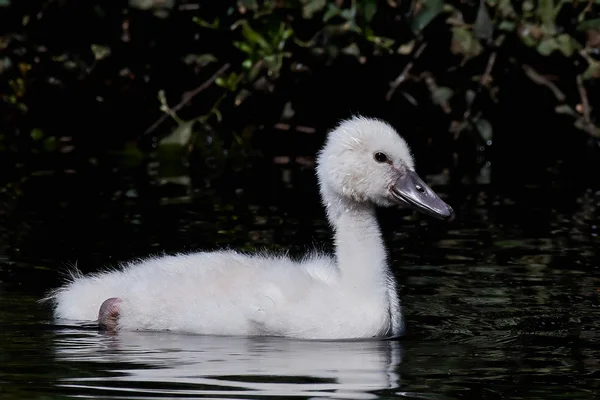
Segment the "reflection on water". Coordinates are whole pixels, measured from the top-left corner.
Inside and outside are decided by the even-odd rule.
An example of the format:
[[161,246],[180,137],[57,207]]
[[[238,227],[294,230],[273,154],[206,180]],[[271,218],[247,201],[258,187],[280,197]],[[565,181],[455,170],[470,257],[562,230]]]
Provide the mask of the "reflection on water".
[[239,396],[297,396],[363,399],[376,397],[371,391],[398,388],[400,379],[396,368],[401,362],[400,344],[395,341],[347,341],[339,342],[290,340],[274,338],[247,338],[160,334],[156,333],[124,332],[114,336],[70,330],[58,331],[55,343],[56,361],[81,364],[91,363],[105,365],[103,376],[68,377],[58,382],[57,386],[79,390],[90,395],[108,393],[113,397],[127,396],[134,390],[136,395],[225,396],[232,398]]

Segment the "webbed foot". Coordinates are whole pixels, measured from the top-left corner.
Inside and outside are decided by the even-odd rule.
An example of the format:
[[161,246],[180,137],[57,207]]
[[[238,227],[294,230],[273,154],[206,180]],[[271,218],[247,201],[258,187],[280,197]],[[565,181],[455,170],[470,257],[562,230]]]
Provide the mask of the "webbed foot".
[[110,298],[104,301],[101,306],[99,310],[98,319],[98,323],[100,328],[111,332],[116,332],[118,323],[118,319],[120,314],[120,303],[122,302],[121,298]]

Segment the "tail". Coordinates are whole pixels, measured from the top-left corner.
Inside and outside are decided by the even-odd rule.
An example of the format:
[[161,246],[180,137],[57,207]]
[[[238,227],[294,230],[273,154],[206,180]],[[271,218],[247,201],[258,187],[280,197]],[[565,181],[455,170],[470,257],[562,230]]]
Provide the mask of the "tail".
[[50,290],[43,298],[38,301],[41,304],[49,303],[52,305],[54,317],[58,319],[65,319],[87,321],[95,321],[98,316],[98,311],[102,301],[100,300],[103,294],[98,292],[100,292],[98,282],[99,274],[92,274],[85,277],[75,265],[66,269],[63,273],[65,277],[63,285],[57,288]]
[[63,275],[63,285],[57,288],[49,290],[44,297],[38,300],[38,303],[41,304],[51,303],[54,308],[56,308],[57,300],[61,293],[67,290],[68,287],[76,281],[84,277],[82,273],[78,268],[76,263],[71,266],[68,266],[65,270],[61,271],[61,275]]

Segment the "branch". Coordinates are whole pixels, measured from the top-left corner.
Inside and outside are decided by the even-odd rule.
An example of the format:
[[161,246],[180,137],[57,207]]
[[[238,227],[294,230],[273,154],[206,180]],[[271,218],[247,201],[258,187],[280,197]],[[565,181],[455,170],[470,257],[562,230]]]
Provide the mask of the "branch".
[[548,87],[553,93],[558,101],[563,102],[566,100],[566,96],[556,85],[540,74],[535,70],[527,64],[523,64],[522,67],[525,73],[534,83]]
[[433,102],[439,105],[442,109],[445,114],[449,114],[453,111],[449,103],[446,99],[436,96],[436,93],[438,93],[439,87],[436,82],[433,76],[430,72],[425,72],[421,75],[432,96]]
[[583,79],[580,73],[576,78],[577,86],[582,106],[582,110],[584,121],[584,127],[586,132],[593,136],[597,136],[595,126],[592,122],[590,116],[590,107],[588,98],[586,90],[583,83]]
[[402,84],[406,79],[406,76],[409,74],[413,67],[415,61],[419,58],[426,47],[428,43],[422,43],[416,51],[413,56],[412,60],[407,63],[405,67],[401,73],[394,81],[390,83],[390,88],[386,95],[386,100],[389,101],[401,83]]
[[497,55],[497,51],[495,49],[491,54],[488,60],[484,73],[481,77],[479,82],[481,86],[487,86],[491,81],[491,73],[496,60]]
[[[199,86],[195,89],[189,92],[186,92],[183,94],[181,102],[172,108],[172,111],[175,112],[179,110],[188,103],[196,96],[200,93],[208,88],[221,75],[230,68],[230,64],[226,63],[206,81]],[[154,131],[157,127],[161,125],[168,116],[168,114],[163,114],[157,121],[144,132],[144,136]]]

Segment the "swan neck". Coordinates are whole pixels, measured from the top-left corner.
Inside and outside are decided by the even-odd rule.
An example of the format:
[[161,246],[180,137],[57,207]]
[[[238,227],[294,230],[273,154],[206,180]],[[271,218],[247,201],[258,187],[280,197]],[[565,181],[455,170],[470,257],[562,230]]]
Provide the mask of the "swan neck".
[[373,291],[373,287],[385,289],[388,276],[387,257],[379,226],[376,218],[375,207],[370,203],[361,203],[339,199],[328,204],[328,215],[334,231],[336,259],[340,270],[342,282],[352,285],[357,289],[363,288],[368,291]]

